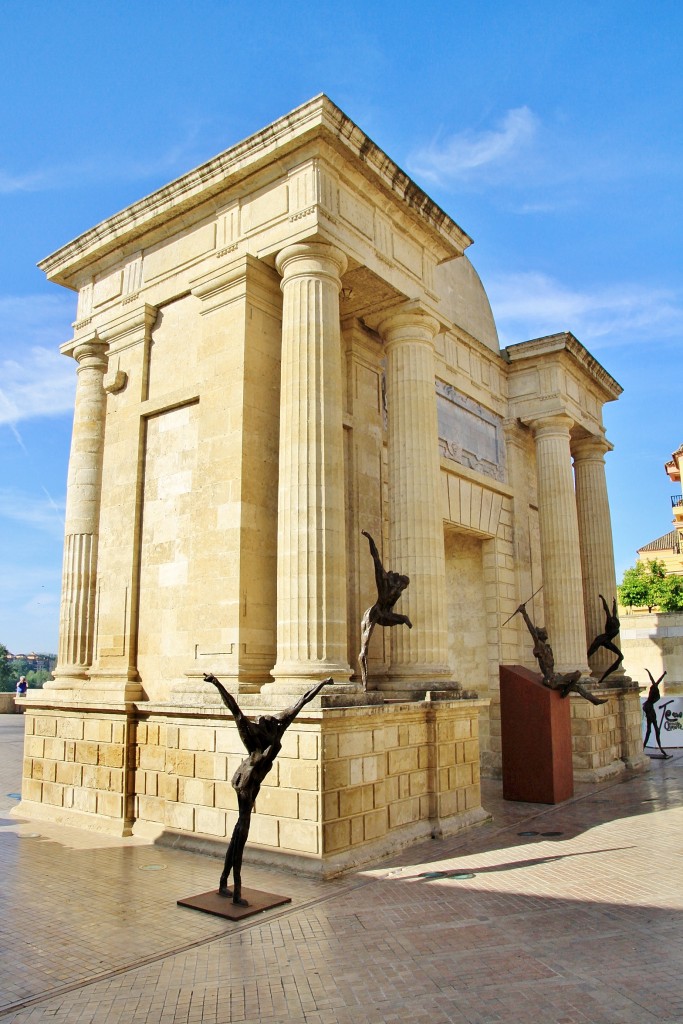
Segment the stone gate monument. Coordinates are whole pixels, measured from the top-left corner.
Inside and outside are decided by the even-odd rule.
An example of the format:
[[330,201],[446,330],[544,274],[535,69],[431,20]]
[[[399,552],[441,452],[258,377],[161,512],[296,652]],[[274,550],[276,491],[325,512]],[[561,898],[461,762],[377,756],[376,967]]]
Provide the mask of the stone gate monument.
[[[562,332],[500,349],[487,295],[465,252],[472,239],[338,108],[323,95],[82,235],[39,264],[50,279],[79,293],[74,335],[61,349],[76,362],[77,388],[68,484],[59,660],[54,681],[27,697],[23,812],[91,827],[224,844],[237,808],[229,780],[242,755],[239,738],[203,673],[217,673],[245,709],[284,708],[325,676],[336,681],[297,718],[258,800],[251,835],[255,850],[329,875],[425,836],[456,829],[482,818],[478,773],[500,771],[499,664],[534,664],[516,606],[543,585],[529,610],[550,629],[558,671],[581,669],[587,681],[599,679],[608,664],[603,650],[588,665],[586,648],[604,624],[598,594],[616,594],[604,457],[609,450],[601,411],[622,389],[573,335]],[[638,695],[617,672],[601,707],[573,698],[575,772],[585,779],[620,770],[640,757]],[[363,529],[376,539],[383,561],[411,578],[396,610],[410,617],[413,629],[376,630],[369,649],[367,694],[357,669],[361,615],[376,597]],[[456,682],[480,699],[458,699]]]

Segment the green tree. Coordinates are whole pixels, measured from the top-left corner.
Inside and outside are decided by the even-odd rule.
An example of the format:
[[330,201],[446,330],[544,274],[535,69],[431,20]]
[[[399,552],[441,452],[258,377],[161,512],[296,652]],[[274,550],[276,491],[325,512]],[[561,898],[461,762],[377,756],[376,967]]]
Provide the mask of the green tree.
[[661,579],[656,586],[656,603],[662,612],[677,612],[683,610],[683,576],[673,575],[669,575]]
[[11,663],[7,659],[8,652],[5,646],[0,643],[0,692],[10,692],[14,690],[16,685],[12,674]]
[[26,676],[29,689],[42,688],[45,682],[51,677],[51,673],[47,670],[43,669],[29,671]]
[[661,603],[668,591],[667,579],[664,561],[656,560],[645,562],[639,562],[625,571],[622,583],[618,588],[619,600],[622,606],[635,607],[647,607],[650,613],[655,606],[662,607],[662,610],[673,610],[663,608]]

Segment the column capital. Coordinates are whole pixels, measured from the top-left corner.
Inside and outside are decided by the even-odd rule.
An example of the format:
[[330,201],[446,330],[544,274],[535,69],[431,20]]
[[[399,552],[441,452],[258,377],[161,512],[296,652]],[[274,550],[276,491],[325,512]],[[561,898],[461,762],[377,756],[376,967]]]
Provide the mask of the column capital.
[[580,461],[597,461],[604,462],[604,458],[605,454],[613,450],[613,445],[605,436],[591,435],[571,442],[571,453],[575,462]]
[[554,435],[568,436],[574,421],[570,416],[561,412],[530,418],[527,422],[533,430],[535,437]]
[[334,282],[339,290],[341,286],[341,278],[348,265],[348,259],[342,250],[331,244],[317,241],[298,243],[287,246],[278,253],[275,261],[277,269],[283,279],[281,287],[288,281],[300,276],[311,277],[326,277]]
[[439,321],[420,305],[410,303],[389,311],[377,322],[376,329],[387,345],[391,345],[403,342],[416,342],[425,343],[432,347],[434,338],[438,334],[440,327]]
[[83,368],[102,370],[103,374],[107,368],[107,352],[108,344],[100,338],[94,331],[92,334],[75,342],[65,353],[71,355],[79,365],[79,370]]

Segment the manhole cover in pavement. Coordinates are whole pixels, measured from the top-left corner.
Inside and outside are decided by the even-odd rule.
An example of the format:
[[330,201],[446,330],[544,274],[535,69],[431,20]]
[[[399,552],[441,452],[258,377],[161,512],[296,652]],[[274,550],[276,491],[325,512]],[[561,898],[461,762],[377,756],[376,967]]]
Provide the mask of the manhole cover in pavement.
[[41,834],[35,833],[18,833],[18,839],[26,839],[39,838]]
[[560,836],[564,834],[562,831],[550,831],[541,833],[542,837],[553,837]]
[[140,865],[138,870],[148,871],[166,870],[166,865],[158,864],[148,864],[146,865]]
[[14,800],[20,800],[21,798],[21,794],[19,793],[9,793],[8,792],[7,797]]

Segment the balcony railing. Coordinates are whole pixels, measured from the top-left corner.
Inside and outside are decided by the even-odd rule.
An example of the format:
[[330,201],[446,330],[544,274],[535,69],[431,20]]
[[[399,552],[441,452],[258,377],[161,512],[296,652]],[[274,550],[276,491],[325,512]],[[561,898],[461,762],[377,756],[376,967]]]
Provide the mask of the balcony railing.
[[683,505],[683,495],[681,494],[671,495],[671,504],[674,508],[678,506]]

